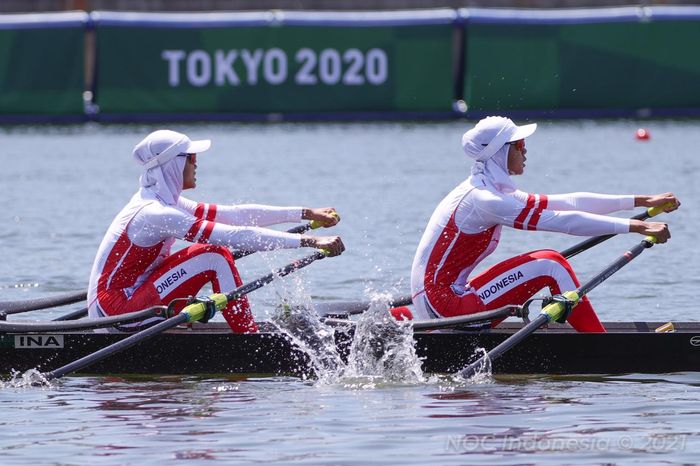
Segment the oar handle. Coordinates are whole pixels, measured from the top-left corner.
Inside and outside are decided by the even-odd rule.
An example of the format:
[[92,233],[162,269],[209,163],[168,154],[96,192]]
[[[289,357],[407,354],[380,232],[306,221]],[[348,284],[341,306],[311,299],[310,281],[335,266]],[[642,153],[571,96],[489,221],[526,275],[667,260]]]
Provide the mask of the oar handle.
[[[293,233],[302,233],[311,229],[312,230],[320,228],[325,226],[324,223],[318,220],[311,220],[311,221],[303,225],[298,226],[287,231]],[[334,212],[330,215],[339,221],[340,221],[340,217],[338,213]]]
[[548,322],[555,321],[560,321],[562,316],[564,315],[569,305],[575,307],[581,299],[582,295],[579,295],[578,291],[567,291],[561,295],[570,303],[563,301],[555,301],[547,305],[542,309],[541,314],[548,316]]
[[646,217],[642,218],[632,217],[636,219],[643,220],[649,218],[654,217],[664,212],[666,208],[671,208],[675,205],[671,201],[660,206],[651,207],[647,209],[645,213]]

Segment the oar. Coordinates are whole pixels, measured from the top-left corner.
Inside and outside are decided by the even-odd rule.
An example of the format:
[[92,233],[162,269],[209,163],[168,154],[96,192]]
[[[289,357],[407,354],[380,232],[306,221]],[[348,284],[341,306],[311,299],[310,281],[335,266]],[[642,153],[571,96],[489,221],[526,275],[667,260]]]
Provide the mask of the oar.
[[[54,296],[18,301],[8,301],[0,302],[0,320],[6,320],[6,315],[21,313],[49,308],[62,306],[86,300],[87,291],[76,291]],[[314,220],[302,225],[297,226],[287,230],[287,233],[300,234],[312,229],[320,228],[323,224],[318,221]],[[55,321],[74,320],[81,318],[87,315],[88,311],[86,307],[54,319]],[[236,260],[249,255],[255,251],[233,251],[233,255]]]
[[[590,238],[579,243],[561,252],[561,255],[568,259],[576,255],[589,249],[594,246],[603,242],[617,235],[615,234],[608,234]],[[662,206],[652,207],[641,213],[631,217],[631,219],[638,220],[645,220],[664,212],[664,207],[672,207],[670,203]]]
[[[425,331],[452,328],[457,328],[464,327],[468,325],[481,324],[495,320],[515,316],[522,317],[527,310],[521,305],[508,305],[503,307],[477,313],[445,318],[409,321],[414,331]],[[354,326],[356,322],[348,319],[330,318],[323,318],[323,323],[333,326]]]
[[48,380],[59,378],[68,373],[79,370],[130,347],[142,342],[151,337],[181,324],[194,322],[206,317],[212,317],[213,312],[220,311],[232,300],[236,300],[272,281],[277,277],[283,277],[310,264],[315,261],[326,257],[327,253],[319,251],[311,255],[293,262],[271,273],[242,286],[226,294],[221,293],[213,294],[207,299],[188,305],[177,315],[135,334],[121,340],[98,351],[43,375]]
[[4,320],[7,315],[15,314],[30,311],[43,309],[71,304],[80,301],[86,300],[86,291],[73,291],[50,297],[35,298],[19,301],[6,301],[0,302],[0,320]]
[[[341,302],[318,303],[314,303],[313,308],[320,316],[335,315],[353,315],[360,314],[369,309],[371,303],[368,301],[339,301]],[[412,300],[411,296],[402,296],[398,297],[393,297],[388,303],[389,307],[407,306],[412,304]]]
[[593,278],[573,291],[569,291],[554,297],[555,301],[543,308],[540,315],[493,349],[473,363],[467,366],[456,374],[466,379],[477,373],[487,359],[493,361],[526,338],[542,326],[552,321],[560,321],[567,311],[567,306],[576,306],[581,298],[607,279],[640,254],[645,249],[652,247],[656,242],[656,237],[648,236],[613,262]]
[[95,318],[81,319],[76,321],[68,319],[64,319],[60,321],[16,322],[4,322],[0,321],[0,334],[5,333],[53,332],[60,331],[68,331],[92,329],[112,327],[129,323],[139,322],[152,317],[168,317],[167,306],[154,306],[146,309],[129,313],[112,316]]

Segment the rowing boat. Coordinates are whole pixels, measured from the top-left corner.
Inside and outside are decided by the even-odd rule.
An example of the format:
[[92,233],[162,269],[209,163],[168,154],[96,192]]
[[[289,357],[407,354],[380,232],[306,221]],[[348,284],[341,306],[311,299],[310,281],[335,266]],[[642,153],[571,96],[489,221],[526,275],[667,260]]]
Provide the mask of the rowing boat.
[[[169,316],[167,306],[156,306],[136,312],[66,325],[61,322],[81,318],[86,312],[86,308],[61,317],[49,325],[0,325],[0,374],[35,368],[43,373],[46,381],[87,368],[90,373],[189,374],[235,373],[312,374],[318,362],[330,357],[334,367],[348,360],[354,341],[365,342],[361,331],[354,335],[354,326],[342,318],[370,308],[370,303],[330,304],[325,322],[340,320],[341,327],[332,334],[323,329],[310,347],[324,350],[323,354],[309,355],[288,335],[272,324],[262,325],[260,334],[231,334],[226,325],[192,323],[206,322],[231,301],[326,256],[328,252],[317,252],[231,291],[193,300],[177,315]],[[551,297],[533,322],[528,319],[530,302],[542,299],[534,298],[524,303],[467,315],[412,323],[415,351],[426,373],[455,373],[466,378],[491,361],[495,373],[604,374],[627,373],[657,373],[700,370],[700,323],[684,322],[673,325],[649,322],[606,323],[606,334],[578,334],[567,327],[548,323],[564,321],[580,299],[658,240],[650,235],[578,289]],[[8,315],[78,302],[85,299],[85,292],[21,302],[0,302],[0,321],[5,321]],[[152,317],[169,317],[133,335],[92,333],[84,330],[140,321]],[[562,252],[563,257],[571,257],[615,235],[604,235],[588,239]],[[501,320],[511,316],[521,317],[527,325],[506,324],[494,329],[476,325]],[[677,205],[651,207],[631,219],[645,220]],[[374,353],[385,347],[385,333],[367,344]],[[409,305],[412,299],[390,299],[388,307]],[[292,309],[285,309],[283,314],[294,319]],[[518,344],[520,350],[501,357]],[[469,359],[474,354],[483,354],[477,361]],[[305,332],[306,336],[314,335],[318,329]],[[302,324],[300,328],[310,329],[313,325]]]
[[[493,373],[536,374],[591,374],[658,373],[685,371],[700,371],[700,322],[673,322],[673,331],[665,333],[656,332],[663,322],[607,322],[607,334],[578,334],[566,325],[552,324],[536,332],[515,350],[493,362]],[[256,334],[232,334],[225,323],[214,322],[172,329],[138,345],[92,365],[83,373],[96,374],[267,374],[313,375],[311,358],[285,334],[278,331],[273,324],[261,322],[261,332]],[[0,334],[0,373],[22,372],[31,368],[46,371],[68,363],[124,338],[124,335],[87,332]],[[520,329],[523,324],[506,322],[494,330],[443,330],[439,332],[414,332],[415,347],[425,373],[453,373],[466,365],[478,348],[491,349]],[[348,357],[353,337],[353,329],[338,327],[335,332],[336,347],[343,359]]]

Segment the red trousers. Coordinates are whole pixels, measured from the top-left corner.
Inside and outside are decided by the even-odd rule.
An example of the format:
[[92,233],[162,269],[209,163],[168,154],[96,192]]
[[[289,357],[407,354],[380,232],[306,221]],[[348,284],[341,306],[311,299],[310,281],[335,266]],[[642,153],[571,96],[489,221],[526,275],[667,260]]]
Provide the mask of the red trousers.
[[[553,295],[576,289],[580,284],[571,266],[561,254],[552,250],[539,250],[511,258],[492,267],[471,279],[468,286],[468,291],[462,294],[456,293],[450,286],[442,287],[436,286],[426,287],[425,304],[435,314],[445,317],[470,314],[498,308],[512,304],[522,304],[541,289],[548,288]],[[588,298],[583,297],[567,320],[578,332],[605,332],[605,328],[599,320]],[[424,299],[419,295],[416,299]]]
[[[121,290],[115,290],[99,296],[100,306],[110,315],[119,314],[136,311],[156,305],[167,305],[174,299],[196,296],[204,285],[211,283],[214,293],[229,292],[242,284],[231,253],[226,247],[206,244],[194,244],[168,257],[156,268],[142,285],[129,297]],[[230,302],[222,313],[233,332],[240,333],[257,332],[257,326],[254,321],[247,298],[243,297],[238,300]],[[174,307],[179,312],[184,306],[185,302]]]

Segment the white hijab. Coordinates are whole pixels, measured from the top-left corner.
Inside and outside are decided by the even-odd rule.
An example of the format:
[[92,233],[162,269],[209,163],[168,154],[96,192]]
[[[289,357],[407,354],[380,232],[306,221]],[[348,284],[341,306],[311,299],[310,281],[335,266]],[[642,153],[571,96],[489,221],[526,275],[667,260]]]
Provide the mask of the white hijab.
[[204,140],[192,141],[184,134],[169,130],[158,130],[151,133],[135,146],[132,154],[134,158],[144,170],[140,178],[141,193],[143,197],[156,198],[167,205],[176,205],[183,187],[183,172],[186,161],[185,155],[189,153],[200,153],[208,150],[211,144],[211,140]]
[[489,116],[479,121],[474,127],[463,134],[461,143],[464,151],[474,162],[471,171],[471,177],[473,184],[480,182],[491,187],[500,192],[506,194],[514,192],[517,188],[508,171],[508,162],[509,142],[524,139],[535,132],[537,125],[533,124],[517,126],[509,118],[494,116]]
[[166,205],[176,205],[183,188],[183,172],[186,162],[186,156],[177,156],[161,165],[158,165],[147,170],[140,176],[139,181],[141,187],[142,195],[149,193],[153,195]]
[[508,169],[508,154],[510,145],[506,144],[498,150],[495,155],[485,161],[481,161],[475,160],[471,169],[471,179],[476,182],[477,178],[485,184],[491,186],[500,192],[506,194],[514,192],[517,188],[510,175]]

